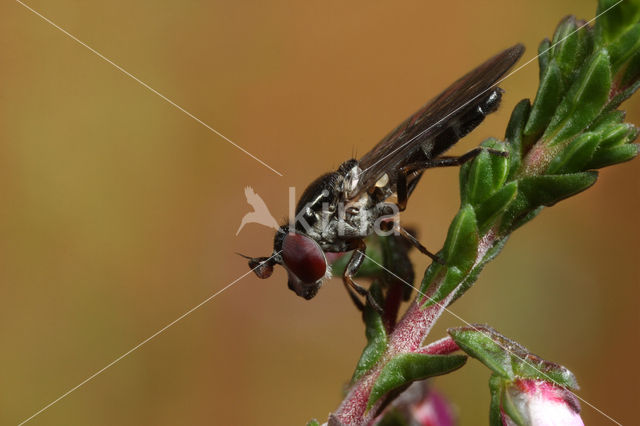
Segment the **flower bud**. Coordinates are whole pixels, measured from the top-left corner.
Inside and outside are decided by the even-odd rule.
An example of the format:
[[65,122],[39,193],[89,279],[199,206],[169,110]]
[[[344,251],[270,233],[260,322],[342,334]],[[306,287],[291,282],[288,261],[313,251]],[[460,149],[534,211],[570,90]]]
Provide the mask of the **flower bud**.
[[508,426],[524,424],[534,426],[571,426],[584,425],[580,415],[580,405],[575,395],[568,390],[546,381],[535,379],[517,379],[505,387],[501,408],[501,414],[503,425]]
[[449,403],[444,397],[434,390],[427,381],[418,381],[409,386],[399,397],[395,399],[387,409],[374,422],[375,425],[380,426],[397,425],[420,426],[454,426],[456,422],[455,416]]

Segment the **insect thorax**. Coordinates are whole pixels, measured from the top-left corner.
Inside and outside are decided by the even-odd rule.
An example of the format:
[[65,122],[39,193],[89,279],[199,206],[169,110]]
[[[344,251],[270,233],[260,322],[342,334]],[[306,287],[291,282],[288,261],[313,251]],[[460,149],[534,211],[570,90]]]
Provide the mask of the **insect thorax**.
[[295,227],[296,231],[304,233],[318,242],[322,248],[328,251],[344,251],[350,249],[353,240],[363,238],[373,233],[373,225],[380,213],[372,197],[365,191],[356,198],[350,198],[350,194],[357,185],[360,171],[357,160],[352,159],[345,162],[334,172],[325,174],[310,184],[301,196],[296,209],[296,220]]

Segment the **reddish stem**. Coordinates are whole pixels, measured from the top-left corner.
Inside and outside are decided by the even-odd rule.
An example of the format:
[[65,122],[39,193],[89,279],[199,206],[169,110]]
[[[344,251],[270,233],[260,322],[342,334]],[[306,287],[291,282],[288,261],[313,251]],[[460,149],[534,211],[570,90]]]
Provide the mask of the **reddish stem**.
[[431,343],[418,349],[416,353],[436,355],[446,355],[454,352],[460,349],[450,336],[448,336],[441,339]]
[[[367,425],[373,421],[384,399],[382,398],[367,410],[367,405],[371,391],[380,373],[389,360],[400,353],[448,353],[454,350],[452,344],[445,338],[425,347],[421,347],[422,342],[426,337],[437,320],[455,296],[457,288],[441,301],[425,308],[419,307],[428,300],[443,283],[441,278],[439,282],[432,283],[425,295],[414,300],[389,337],[386,352],[372,369],[352,386],[349,392],[339,407],[329,418],[329,426],[346,425]],[[476,265],[482,260],[489,249],[499,239],[491,229],[482,238],[479,245],[476,260]],[[463,279],[458,286],[462,285]]]
[[366,375],[354,384],[347,396],[337,410],[329,417],[329,425],[362,425],[369,424],[374,418],[383,400],[381,399],[368,410],[366,410],[370,393],[375,382],[387,361],[400,353],[415,352],[419,349],[422,342],[437,319],[442,313],[445,307],[453,296],[453,293],[444,300],[425,309],[421,309],[416,301],[413,302],[389,338],[387,350],[382,360]]

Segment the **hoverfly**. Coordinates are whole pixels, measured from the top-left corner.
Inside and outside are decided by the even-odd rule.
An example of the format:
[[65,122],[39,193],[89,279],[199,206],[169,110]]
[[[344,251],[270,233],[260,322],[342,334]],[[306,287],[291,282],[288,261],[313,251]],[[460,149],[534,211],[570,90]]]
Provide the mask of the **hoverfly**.
[[[344,285],[357,307],[361,309],[365,306],[358,296],[365,296],[373,307],[380,310],[368,291],[354,282],[353,278],[365,259],[365,238],[374,232],[375,225],[391,227],[422,252],[436,261],[442,262],[393,219],[406,208],[408,200],[426,169],[435,167],[458,166],[474,158],[486,148],[476,148],[461,156],[443,156],[449,148],[479,125],[487,115],[497,110],[503,91],[497,85],[501,77],[517,62],[525,48],[518,44],[494,56],[459,79],[394,129],[371,150],[359,159],[350,159],[341,164],[337,170],[320,176],[307,187],[297,204],[295,222],[280,227],[275,236],[272,257],[249,258],[249,266],[260,279],[269,278],[276,264],[282,265],[288,272],[288,287],[299,296],[309,300],[316,295],[323,282],[332,276],[326,254],[353,251],[343,273]],[[494,150],[493,154],[505,155]]]

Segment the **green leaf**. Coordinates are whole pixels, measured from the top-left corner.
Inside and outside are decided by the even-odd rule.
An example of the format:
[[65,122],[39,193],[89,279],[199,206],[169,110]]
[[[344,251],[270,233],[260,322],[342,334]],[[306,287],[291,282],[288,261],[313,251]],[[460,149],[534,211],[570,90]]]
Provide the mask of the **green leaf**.
[[[507,178],[510,166],[510,156],[502,156],[494,153],[490,153],[491,167],[491,178],[492,176],[490,196],[503,186]],[[497,151],[509,153],[509,147],[507,143],[498,140],[494,138],[490,138],[483,142],[481,146]]]
[[475,283],[479,274],[487,263],[497,256],[508,240],[508,235],[501,238],[498,238],[496,242],[490,247],[482,259],[473,268],[466,276],[460,286],[457,288],[456,293],[448,305],[450,305],[454,302]]
[[410,353],[404,353],[396,356],[389,361],[383,368],[375,382],[370,394],[367,406],[367,410],[371,408],[381,397],[393,390],[408,385],[414,381],[448,373],[461,367],[465,364],[467,357],[463,355],[433,355]]
[[597,172],[583,172],[579,173],[556,175],[530,176],[520,179],[518,183],[519,189],[517,198],[520,199],[520,194],[526,201],[526,208],[531,209],[540,206],[551,206],[560,201],[584,190],[594,184],[597,179]]
[[607,105],[606,108],[608,110],[612,110],[616,108],[623,102],[627,99],[640,88],[640,81],[637,81],[627,88],[623,89],[623,91],[615,95]]
[[[607,47],[610,55],[612,73],[617,74],[622,68],[626,64],[630,61],[633,56],[637,55],[640,50],[640,23],[637,23],[625,32],[614,42]],[[632,80],[634,75],[629,75],[627,79]],[[628,85],[630,81],[627,82],[621,82],[624,86]]]
[[504,382],[503,378],[493,373],[489,381],[489,385],[491,397],[490,410],[490,426],[503,426],[502,419],[501,409],[502,397],[504,390]]
[[524,134],[530,139],[535,139],[544,132],[554,116],[556,110],[562,99],[566,89],[561,70],[553,58],[546,68],[545,74],[540,82],[534,103],[533,104],[529,118],[524,130]]
[[475,210],[479,232],[482,234],[487,231],[500,214],[501,215],[506,210],[509,205],[515,198],[517,194],[518,186],[517,181],[509,183],[476,208]]
[[[465,275],[472,267],[476,260],[479,237],[474,210],[468,203],[461,208],[450,226],[444,247],[442,251],[446,265],[433,265],[427,270],[420,290],[425,293],[428,286],[437,283],[438,289],[431,299],[421,307],[424,308],[440,301],[461,282]],[[443,282],[434,280],[441,277],[444,272]]]
[[602,130],[600,134],[601,141],[599,145],[600,148],[609,148],[631,142],[636,139],[639,130],[631,124],[623,123],[624,124],[613,125]]
[[539,79],[542,80],[547,68],[549,62],[551,57],[551,44],[550,39],[546,38],[538,45],[538,53],[539,75]]
[[521,378],[536,379],[554,383],[559,386],[575,390],[579,388],[575,375],[565,367],[558,364],[541,359],[534,355],[522,356],[517,356],[513,353],[512,360],[513,370],[516,376]]
[[[615,90],[626,93],[627,89],[635,86],[640,80],[640,50],[637,48],[632,57],[620,67],[620,72],[616,75],[614,80],[615,84]],[[633,93],[633,89],[632,91],[628,93]]]
[[467,184],[470,170],[473,162],[467,162],[460,166],[459,177],[459,183],[460,193],[461,205],[468,204],[468,186]]
[[[447,269],[443,280],[439,283],[438,287],[434,293],[420,308],[423,309],[433,305],[441,301],[461,283],[465,276],[464,272],[454,266],[447,267]],[[425,297],[421,295],[421,299]]]
[[583,171],[592,159],[601,139],[596,133],[585,133],[572,142],[555,158],[551,161],[546,172],[552,174],[572,173],[576,172]]
[[443,265],[436,262],[432,262],[430,266],[427,269],[423,278],[421,292],[425,292],[426,288],[437,279],[439,279],[445,273],[447,268]]
[[556,31],[552,42],[553,48],[553,56],[561,69],[564,82],[569,82],[574,73],[579,69],[583,62],[591,53],[593,49],[593,38],[589,27],[583,22],[576,22],[575,16],[567,16],[559,25]]
[[521,426],[528,426],[521,414],[517,407],[512,400],[510,392],[506,389],[502,393],[502,398],[501,405],[502,409],[516,425]]
[[[387,347],[387,336],[383,321],[380,315],[377,311],[367,304],[363,313],[365,325],[365,334],[367,339],[367,343],[362,353],[352,377],[351,382],[353,383],[359,379],[375,365],[381,357]],[[370,290],[374,298],[378,303],[382,302],[380,285],[376,282],[371,285]]]
[[636,144],[624,144],[626,145],[616,146],[598,151],[597,154],[587,166],[589,169],[597,169],[631,160],[637,156],[639,152],[639,146]]
[[574,16],[570,15],[563,18],[557,26],[551,43],[552,47],[551,53],[553,57],[559,57],[568,56],[562,54],[562,50],[574,50],[575,45],[577,45],[577,39],[575,36],[576,29],[578,27]]
[[516,196],[516,200],[512,203],[503,216],[503,219],[500,228],[500,233],[509,233],[522,226],[533,219],[541,212],[544,207],[542,206],[532,209],[534,210],[527,209],[523,210],[520,215],[512,215],[512,206],[520,205],[521,200],[519,196]]
[[479,238],[475,214],[473,208],[467,204],[461,208],[450,226],[443,250],[446,265],[449,267],[455,266],[465,273],[469,270],[475,261],[478,245]]
[[317,419],[312,419],[305,425],[308,426],[320,426],[320,424]]
[[544,360],[532,354],[524,347],[516,342],[509,339],[492,328],[485,325],[471,325],[447,330],[460,349],[472,357],[477,359],[490,369],[496,375],[501,377],[506,384],[518,379],[531,379],[544,380],[566,388],[577,389],[578,385],[574,375],[566,368],[558,364]]
[[602,49],[590,58],[573,83],[552,119],[543,137],[551,145],[568,140],[586,128],[599,114],[607,102],[611,86],[611,73],[607,49]]
[[492,188],[492,172],[490,154],[486,151],[479,154],[471,163],[466,184],[467,192],[466,202],[474,205],[482,201],[490,195]]
[[[483,202],[502,186],[507,176],[509,168],[509,158],[485,150],[478,155],[471,163],[469,169],[465,169],[465,188],[463,191],[467,193],[463,198],[463,204],[469,203],[475,206],[476,205]],[[482,147],[502,152],[509,152],[508,146],[503,142],[492,138],[482,142]]]
[[463,351],[472,357],[477,359],[496,374],[508,380],[513,380],[515,377],[511,364],[511,354],[502,346],[495,342],[489,332],[478,327],[471,327],[449,329],[448,333],[460,348]]
[[509,163],[509,169],[508,178],[512,178],[519,169],[524,153],[525,148],[523,145],[523,132],[531,110],[531,105],[528,99],[523,99],[517,104],[512,113],[509,121],[505,135],[505,139],[508,143],[510,148]]
[[640,2],[637,0],[625,0],[621,2],[618,0],[599,0],[596,15],[598,18],[596,19],[595,30],[597,41],[601,44],[606,44],[615,39],[631,25],[640,20]]
[[613,110],[602,113],[590,126],[589,130],[597,131],[603,128],[608,127],[612,125],[618,124],[623,122],[626,115],[624,111]]

